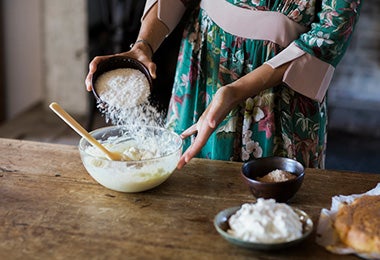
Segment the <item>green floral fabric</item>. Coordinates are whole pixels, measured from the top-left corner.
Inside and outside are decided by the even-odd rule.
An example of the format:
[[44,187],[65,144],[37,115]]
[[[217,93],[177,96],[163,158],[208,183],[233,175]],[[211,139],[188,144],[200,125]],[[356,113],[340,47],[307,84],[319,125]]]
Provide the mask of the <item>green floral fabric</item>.
[[[247,161],[256,158],[276,155],[296,159],[308,167],[324,168],[327,128],[327,120],[326,97],[322,103],[312,100],[294,91],[283,84],[266,90],[242,103],[230,113],[211,136],[197,157],[222,160]],[[237,37],[226,32],[213,22],[204,10],[196,8],[186,29],[180,50],[172,96],[169,108],[167,126],[179,134],[195,123],[209,104],[218,88],[234,81],[250,72],[282,51],[281,47],[271,42]],[[232,4],[245,8],[256,10],[281,12],[293,20],[311,28],[294,42],[306,52],[334,66],[338,63],[346,49],[359,13],[360,0],[326,0],[322,2],[311,0],[227,0]],[[185,140],[184,149],[188,148],[193,138]]]

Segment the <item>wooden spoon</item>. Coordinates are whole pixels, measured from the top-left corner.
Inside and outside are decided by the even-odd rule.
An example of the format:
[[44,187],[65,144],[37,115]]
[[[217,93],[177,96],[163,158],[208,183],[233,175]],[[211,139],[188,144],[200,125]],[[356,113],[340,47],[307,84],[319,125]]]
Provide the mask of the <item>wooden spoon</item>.
[[58,104],[59,103],[54,102],[49,105],[49,106],[60,118],[81,136],[89,142],[89,143],[98,148],[103,152],[105,153],[107,157],[111,160],[118,161],[122,160],[123,156],[119,153],[115,152],[112,152],[107,149],[101,144],[91,135],[73,118]]

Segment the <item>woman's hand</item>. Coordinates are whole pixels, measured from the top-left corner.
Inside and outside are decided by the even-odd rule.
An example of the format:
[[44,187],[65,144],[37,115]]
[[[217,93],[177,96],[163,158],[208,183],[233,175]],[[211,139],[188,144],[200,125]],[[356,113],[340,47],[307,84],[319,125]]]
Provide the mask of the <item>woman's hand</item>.
[[199,119],[198,122],[187,129],[181,134],[181,138],[184,139],[192,135],[196,135],[194,142],[192,144],[185,152],[181,157],[178,164],[177,163],[177,168],[180,169],[194,157],[198,154],[207,141],[210,136],[220,123],[227,115],[240,101],[238,93],[238,88],[231,86],[225,86],[218,89],[213,99],[210,104],[206,109]]
[[89,63],[89,71],[86,77],[85,83],[87,91],[91,91],[93,87],[92,84],[92,79],[93,75],[97,69],[98,64],[104,60],[114,56],[123,56],[136,59],[143,63],[148,69],[153,79],[156,78],[156,66],[154,62],[152,62],[152,57],[153,53],[152,53],[150,48],[143,43],[139,42],[134,45],[130,51],[118,54],[113,55],[97,56]]
[[199,119],[197,123],[193,125],[183,132],[180,136],[184,139],[192,135],[196,134],[195,140],[192,144],[184,153],[181,157],[176,167],[180,169],[201,151],[202,147],[206,144],[207,140],[220,123],[235,106],[248,98],[256,95],[260,92],[266,89],[277,85],[281,83],[284,74],[289,65],[289,62],[275,69],[266,64],[262,65],[243,77],[228,85],[222,87],[218,89],[211,102]]

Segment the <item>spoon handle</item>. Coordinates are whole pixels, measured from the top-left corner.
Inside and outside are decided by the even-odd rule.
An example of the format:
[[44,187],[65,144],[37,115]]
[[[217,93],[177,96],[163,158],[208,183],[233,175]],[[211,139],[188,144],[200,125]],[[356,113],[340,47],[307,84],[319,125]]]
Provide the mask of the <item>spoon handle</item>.
[[105,153],[111,160],[117,160],[120,158],[116,158],[116,155],[115,155],[109,151],[102,145],[90,134],[73,118],[58,104],[59,103],[54,102],[49,105],[49,106],[51,110],[52,110],[67,124],[81,136],[94,146],[95,146]]

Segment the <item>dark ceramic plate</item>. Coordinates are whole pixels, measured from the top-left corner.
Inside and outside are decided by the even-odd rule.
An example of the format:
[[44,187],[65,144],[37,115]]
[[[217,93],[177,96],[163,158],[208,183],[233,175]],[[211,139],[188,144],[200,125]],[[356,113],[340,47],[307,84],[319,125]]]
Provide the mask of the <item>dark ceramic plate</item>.
[[229,242],[238,246],[252,249],[261,250],[274,250],[281,249],[293,246],[299,243],[304,240],[310,235],[313,230],[313,223],[309,216],[303,211],[293,207],[292,208],[298,215],[303,225],[303,233],[301,237],[295,240],[281,243],[266,243],[268,244],[260,243],[248,242],[235,237],[228,233],[227,231],[229,228],[228,220],[236,211],[240,209],[240,207],[236,207],[228,208],[218,213],[214,219],[214,225],[219,234],[225,239]]

